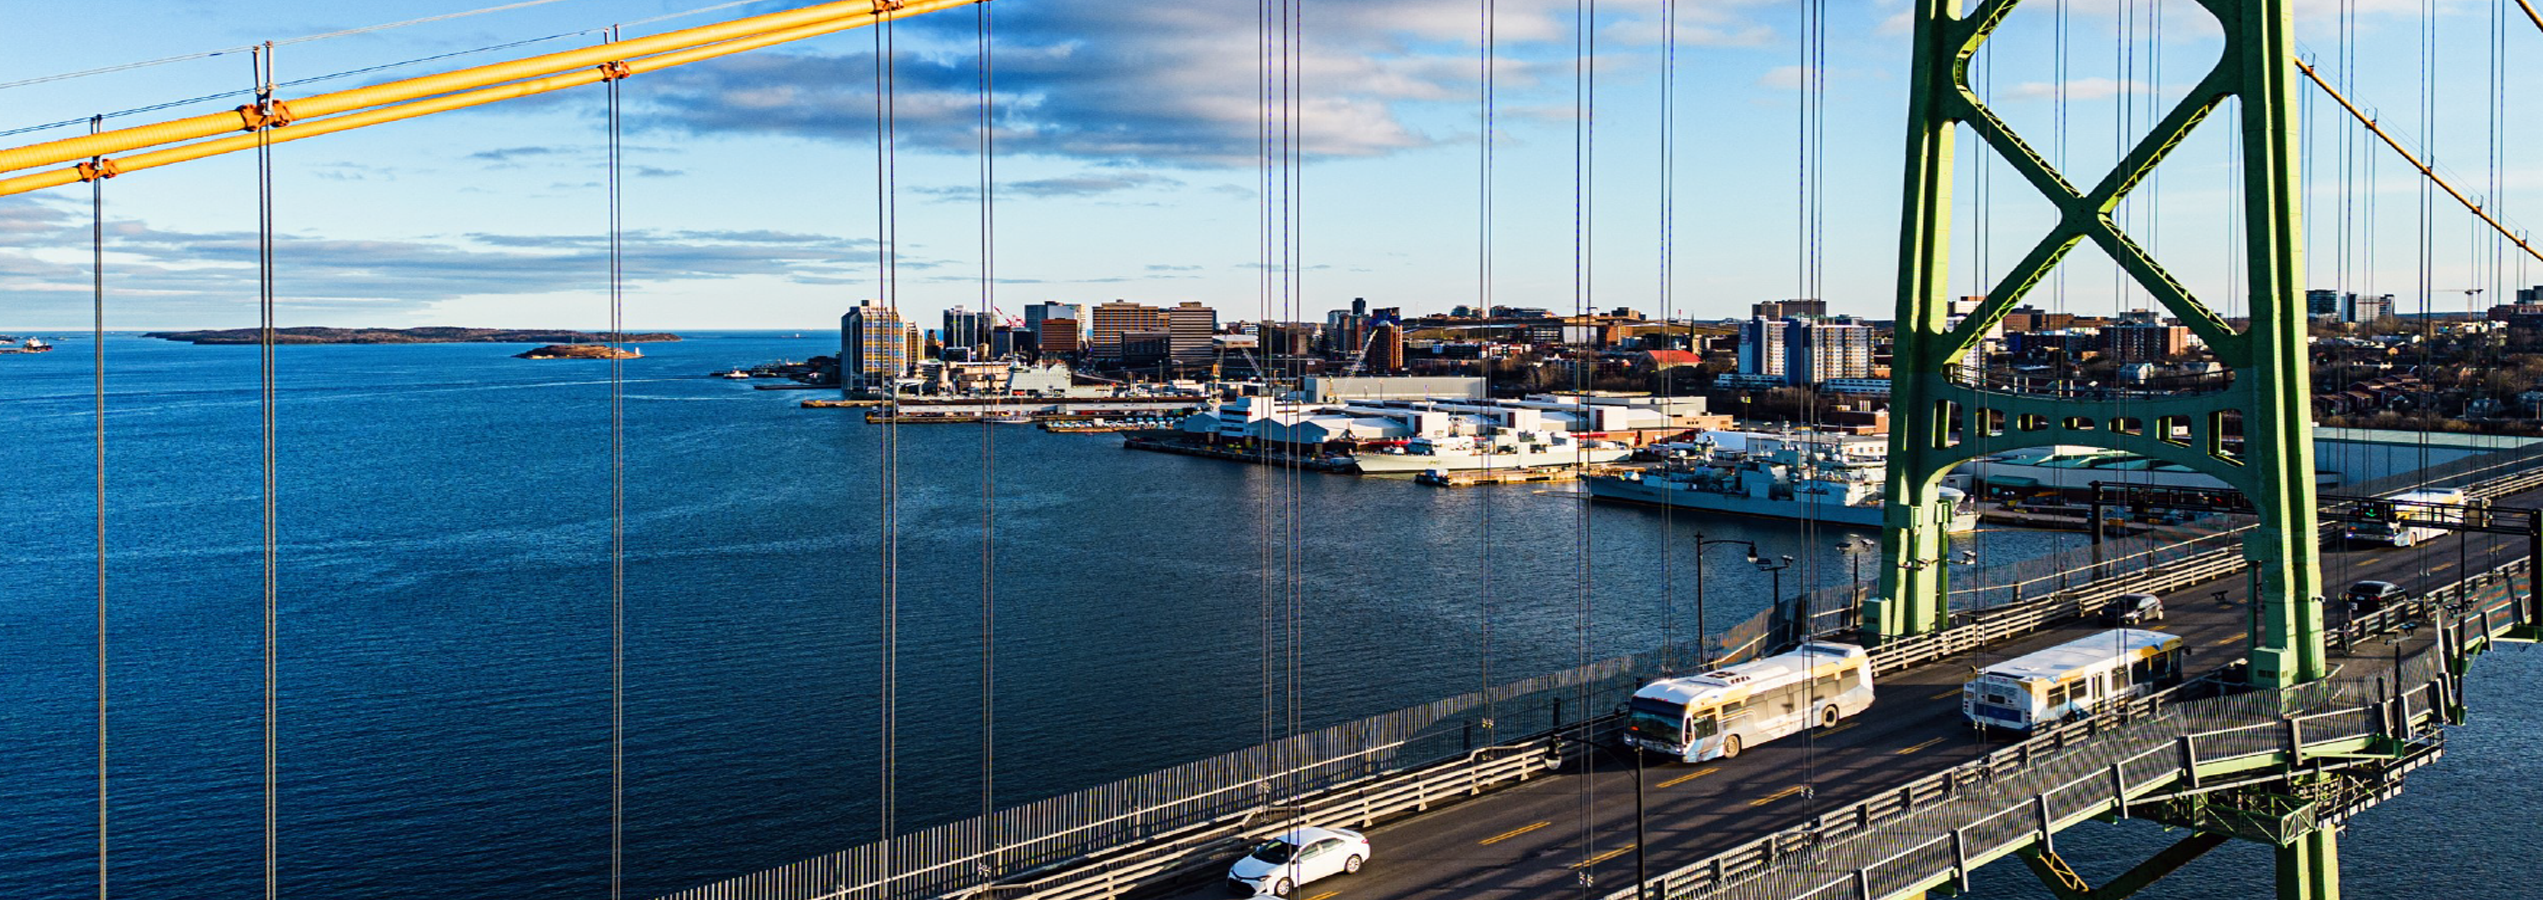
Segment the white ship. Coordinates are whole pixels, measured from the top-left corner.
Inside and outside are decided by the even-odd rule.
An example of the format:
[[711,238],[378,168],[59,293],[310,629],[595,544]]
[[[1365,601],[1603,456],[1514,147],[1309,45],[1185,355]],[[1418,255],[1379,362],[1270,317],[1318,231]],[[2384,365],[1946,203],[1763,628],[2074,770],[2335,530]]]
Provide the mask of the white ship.
[[1632,448],[1618,442],[1580,439],[1569,433],[1498,429],[1489,434],[1418,437],[1407,440],[1402,446],[1359,451],[1351,457],[1362,474],[1413,474],[1434,470],[1448,471],[1525,468],[1613,463],[1630,457]]
[[[1660,468],[1617,474],[1588,474],[1581,479],[1594,497],[1752,516],[1808,520],[1873,529],[1883,528],[1883,483],[1886,468],[1881,460],[1848,453],[1834,437],[1795,434],[1748,441],[1746,450],[1731,451],[1705,445],[1687,459]],[[1979,515],[1962,490],[1939,488],[1952,510],[1948,527],[1953,533],[1976,530]]]

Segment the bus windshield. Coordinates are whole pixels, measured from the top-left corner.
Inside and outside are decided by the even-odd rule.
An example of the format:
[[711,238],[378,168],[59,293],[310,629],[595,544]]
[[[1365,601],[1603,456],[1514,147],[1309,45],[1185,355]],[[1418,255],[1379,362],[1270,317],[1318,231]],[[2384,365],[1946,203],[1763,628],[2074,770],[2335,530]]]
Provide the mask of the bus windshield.
[[1673,744],[1683,741],[1681,726],[1685,710],[1683,706],[1652,698],[1634,698],[1630,705],[1629,724],[1635,734],[1646,739]]

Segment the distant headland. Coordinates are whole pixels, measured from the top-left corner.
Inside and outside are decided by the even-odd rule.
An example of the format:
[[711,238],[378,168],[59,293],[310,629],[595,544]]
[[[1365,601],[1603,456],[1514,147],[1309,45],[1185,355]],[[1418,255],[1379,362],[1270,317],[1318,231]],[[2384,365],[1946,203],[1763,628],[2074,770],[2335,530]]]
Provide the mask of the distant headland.
[[584,343],[580,344],[551,344],[515,355],[516,358],[537,360],[552,359],[625,359],[640,358],[643,354],[632,348],[621,348],[603,344]]
[[[274,338],[277,344],[371,344],[484,343],[599,344],[610,342],[608,334],[565,330],[490,329],[450,327],[424,327],[400,329],[297,327],[278,329]],[[261,330],[255,328],[144,333],[145,337],[207,345],[258,344]],[[670,333],[624,334],[622,342],[665,342],[681,340],[680,336]]]

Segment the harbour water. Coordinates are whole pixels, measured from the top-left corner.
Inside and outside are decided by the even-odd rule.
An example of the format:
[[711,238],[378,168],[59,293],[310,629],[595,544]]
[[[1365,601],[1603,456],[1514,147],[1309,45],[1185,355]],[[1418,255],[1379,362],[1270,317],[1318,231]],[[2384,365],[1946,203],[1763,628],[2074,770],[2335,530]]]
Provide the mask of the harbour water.
[[[1049,434],[1019,424],[900,427],[898,823],[907,829],[979,810],[983,524],[994,538],[996,797],[1002,806],[1250,744],[1263,737],[1263,604],[1299,604],[1301,720],[1310,728],[1653,645],[1692,618],[1695,531],[1798,557],[1783,586],[1846,583],[1857,571],[1831,548],[1841,532],[1582,502],[1569,484],[1445,489],[1123,450],[1114,436]],[[279,828],[284,891],[299,896],[488,898],[602,893],[609,869],[610,622],[606,362],[512,360],[517,345],[286,346],[280,350]],[[648,896],[872,839],[879,822],[879,435],[855,410],[800,410],[801,392],[759,392],[703,372],[827,351],[828,338],[708,333],[627,360],[626,892]],[[245,896],[262,882],[261,566],[255,350],[109,337],[107,458],[110,849],[117,897]],[[17,899],[95,895],[95,555],[88,341],[63,339],[61,351],[0,362],[0,837],[0,894]],[[2535,783],[2543,726],[2512,702],[2543,689],[2543,662],[2514,650],[2485,659],[2472,682],[2474,721],[2402,799],[2362,819],[2346,853],[2355,896],[2397,895],[2438,874],[2407,862],[2437,846],[2455,850],[2453,897],[2525,897],[2516,867],[2532,815],[2484,786]],[[2267,875],[2265,851],[2234,846],[2146,897],[2248,897]],[[1706,561],[1708,615],[1717,628],[1760,609],[1770,578],[1719,548]],[[2075,535],[1985,531],[1975,541],[1991,560],[2038,555]],[[2061,841],[2082,866],[2125,866],[2118,847],[2165,838],[2126,827],[2111,842]],[[2042,896],[2009,865],[1982,873],[1982,897]]]

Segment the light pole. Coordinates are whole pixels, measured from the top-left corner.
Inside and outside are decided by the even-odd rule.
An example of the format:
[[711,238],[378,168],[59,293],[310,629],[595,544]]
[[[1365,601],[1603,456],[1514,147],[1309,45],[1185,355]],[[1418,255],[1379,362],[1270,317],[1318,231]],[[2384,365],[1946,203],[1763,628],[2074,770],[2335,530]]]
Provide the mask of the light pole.
[[1552,736],[1557,740],[1577,743],[1615,755],[1629,754],[1632,771],[1635,790],[1635,871],[1637,900],[1649,900],[1645,851],[1647,845],[1644,780],[1643,776],[1644,754],[1640,747],[1622,742],[1621,748],[1587,738],[1588,724],[1584,720],[1582,736],[1574,736],[1557,732]]
[[[1795,558],[1790,555],[1781,555],[1778,563],[1756,559],[1752,553],[1751,561],[1755,563],[1760,570],[1770,574],[1770,609],[1775,605],[1779,605],[1783,600],[1780,589],[1780,572],[1790,567]],[[1806,620],[1807,610],[1803,609],[1799,618],[1799,633],[1805,635],[1810,631]]]
[[1836,544],[1836,548],[1849,559],[1853,592],[1852,599],[1858,610],[1864,601],[1864,585],[1860,572],[1860,561],[1866,555],[1879,549],[1879,541],[1864,535],[1852,535]]
[[1704,583],[1703,552],[1706,547],[1716,545],[1739,545],[1746,548],[1746,560],[1753,564],[1759,563],[1760,559],[1755,542],[1738,539],[1706,539],[1700,532],[1696,534],[1695,551],[1695,577],[1696,591],[1695,624],[1698,645],[1702,652],[1699,659],[1699,669],[1709,666],[1710,656],[1708,643],[1710,636],[1706,624]]

